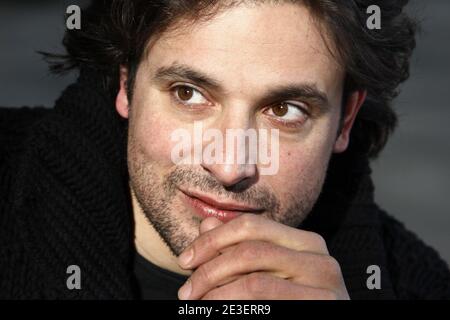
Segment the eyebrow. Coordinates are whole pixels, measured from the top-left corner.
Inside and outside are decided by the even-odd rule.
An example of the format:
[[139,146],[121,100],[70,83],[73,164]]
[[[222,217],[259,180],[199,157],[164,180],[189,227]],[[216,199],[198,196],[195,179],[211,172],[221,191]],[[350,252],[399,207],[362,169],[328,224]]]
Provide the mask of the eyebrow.
[[165,66],[158,68],[152,79],[156,82],[161,82],[169,80],[187,80],[197,84],[201,86],[206,87],[212,89],[216,91],[224,91],[221,86],[219,82],[211,77],[200,71],[198,71],[186,65],[181,64],[177,63],[173,63],[173,64],[169,66]]
[[[262,104],[278,102],[294,99],[303,99],[317,107],[322,112],[328,111],[330,107],[329,100],[325,92],[318,89],[314,83],[301,83],[299,84],[294,84],[278,85],[268,90],[263,97],[259,99],[258,104]],[[216,92],[226,92],[219,81],[208,75],[187,65],[177,63],[173,63],[172,65],[158,68],[153,78],[154,82],[175,81],[188,81]]]

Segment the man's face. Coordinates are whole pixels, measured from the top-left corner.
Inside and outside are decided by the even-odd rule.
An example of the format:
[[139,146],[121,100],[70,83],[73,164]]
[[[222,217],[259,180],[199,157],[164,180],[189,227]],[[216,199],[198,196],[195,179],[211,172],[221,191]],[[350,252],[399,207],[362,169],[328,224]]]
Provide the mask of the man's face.
[[[128,163],[132,190],[148,219],[177,256],[198,236],[202,213],[210,206],[228,209],[229,217],[244,212],[255,213],[291,226],[297,226],[311,210],[321,191],[331,153],[345,150],[345,142],[336,142],[340,119],[344,74],[330,54],[308,10],[298,5],[284,5],[239,6],[225,11],[211,20],[165,33],[155,41],[151,41],[147,52],[139,66],[135,81],[133,101],[127,106],[123,85],[118,97],[117,108],[122,115],[129,117]],[[279,130],[279,165],[276,175],[261,175],[261,164],[225,164],[221,163],[177,164],[172,160],[172,152],[177,142],[171,138],[174,131],[181,128],[193,132],[194,123],[202,123],[203,130],[218,129],[226,137],[226,128]]]

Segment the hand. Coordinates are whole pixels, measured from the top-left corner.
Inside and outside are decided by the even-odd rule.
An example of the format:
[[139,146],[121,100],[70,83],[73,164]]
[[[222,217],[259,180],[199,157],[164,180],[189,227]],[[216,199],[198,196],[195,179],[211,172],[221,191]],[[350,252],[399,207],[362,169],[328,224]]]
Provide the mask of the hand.
[[196,269],[179,291],[179,299],[235,299],[239,300],[262,299],[349,299],[338,262],[329,255],[324,239],[318,234],[293,228],[255,214],[245,214],[225,224],[214,218],[207,218],[200,224],[200,235],[179,257],[179,264],[183,269]]

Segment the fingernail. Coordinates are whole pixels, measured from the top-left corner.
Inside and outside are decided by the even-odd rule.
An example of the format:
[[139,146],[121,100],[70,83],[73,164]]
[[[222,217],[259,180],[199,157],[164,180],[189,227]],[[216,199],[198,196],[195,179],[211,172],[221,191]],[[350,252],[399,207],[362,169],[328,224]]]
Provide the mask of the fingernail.
[[178,294],[178,298],[181,300],[187,300],[191,294],[192,288],[191,280],[189,279],[188,279],[183,286],[179,289]]
[[179,257],[179,261],[180,265],[187,267],[192,260],[194,255],[193,248],[191,248],[186,251],[183,252]]

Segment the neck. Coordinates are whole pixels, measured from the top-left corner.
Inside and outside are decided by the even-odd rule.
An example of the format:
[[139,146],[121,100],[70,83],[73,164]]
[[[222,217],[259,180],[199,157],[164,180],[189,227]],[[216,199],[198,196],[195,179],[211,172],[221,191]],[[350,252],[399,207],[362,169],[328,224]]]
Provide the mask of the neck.
[[146,217],[132,189],[130,187],[132,202],[133,214],[135,225],[135,246],[138,253],[147,260],[161,268],[168,270],[172,272],[184,275],[189,275],[193,272],[180,268],[177,262],[177,257],[175,256],[156,230]]

